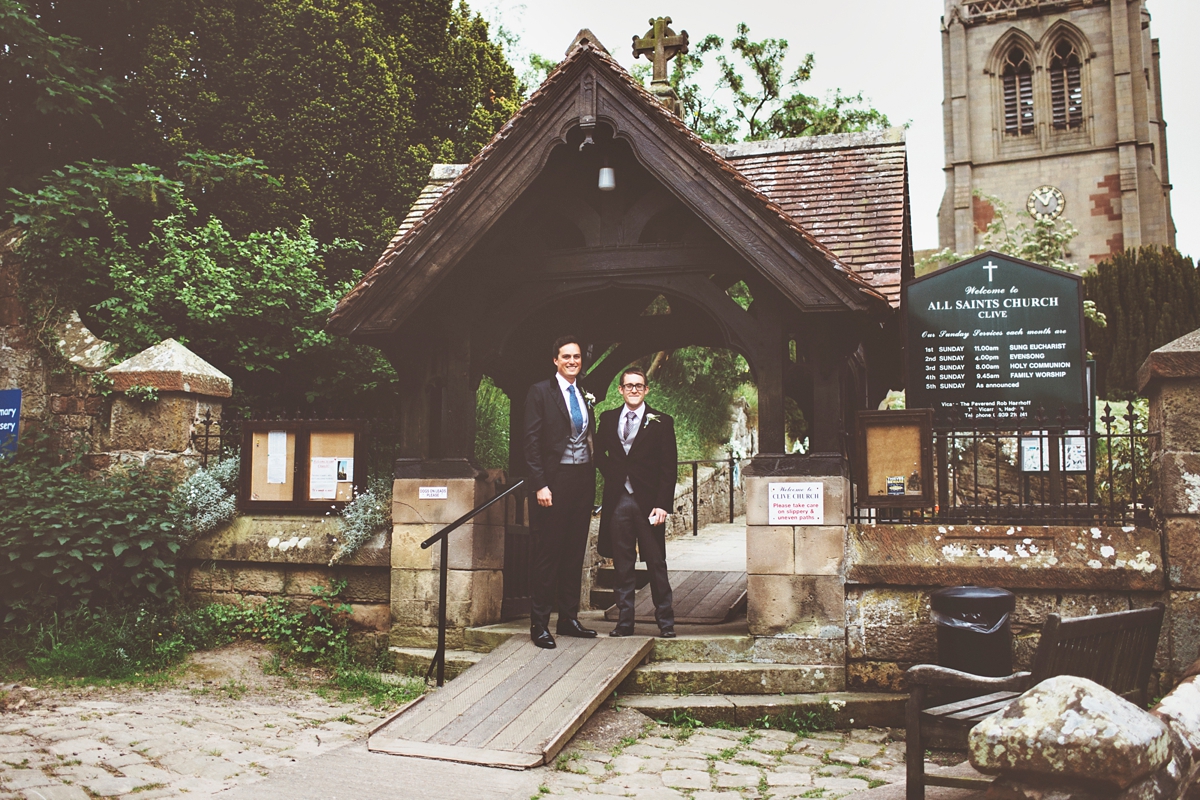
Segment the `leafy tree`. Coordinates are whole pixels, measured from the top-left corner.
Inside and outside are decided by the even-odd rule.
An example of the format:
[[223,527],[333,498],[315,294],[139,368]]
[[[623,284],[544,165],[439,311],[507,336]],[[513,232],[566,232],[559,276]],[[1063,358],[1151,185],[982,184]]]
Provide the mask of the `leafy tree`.
[[[684,106],[686,122],[707,142],[731,143],[740,135],[745,141],[852,132],[889,127],[887,115],[872,108],[859,107],[866,101],[862,94],[844,95],[839,88],[826,103],[797,89],[811,78],[815,62],[813,54],[807,54],[797,68],[788,75],[784,67],[790,44],[784,39],[751,40],[747,24],[739,23],[735,37],[729,41],[730,56],[723,52],[725,41],[717,35],[709,35],[685,55],[677,55],[673,61],[671,81]],[[705,92],[697,81],[709,54],[714,54],[718,75],[716,91]],[[723,93],[732,103],[728,108],[719,97]]]
[[[1078,265],[1068,260],[1067,248],[1080,231],[1066,218],[1041,219],[1033,218],[1024,208],[1014,214],[1009,206],[997,197],[976,192],[976,196],[989,204],[995,213],[992,220],[971,253],[959,253],[948,247],[930,255],[915,265],[915,273],[919,275],[953,264],[989,250],[1071,273],[1077,271]],[[1092,299],[1084,299],[1084,315],[1096,328],[1106,325],[1104,314]]]
[[1125,251],[1102,262],[1084,277],[1084,293],[1108,319],[1107,327],[1088,326],[1089,343],[1097,361],[1099,395],[1109,398],[1130,398],[1137,392],[1136,372],[1151,351],[1200,327],[1200,276],[1192,260],[1171,248],[1144,247]]
[[306,219],[297,228],[235,235],[216,217],[202,217],[190,198],[200,189],[221,183],[223,168],[242,174],[258,167],[195,154],[179,163],[178,170],[196,175],[195,185],[171,179],[146,164],[124,169],[98,163],[69,166],[38,192],[20,195],[20,221],[29,226],[21,250],[27,278],[22,284],[27,304],[47,318],[62,308],[76,308],[127,356],[171,336],[233,377],[237,401],[261,410],[305,407],[346,412],[387,406],[393,373],[377,352],[333,337],[324,330],[325,318],[350,285],[327,282],[322,260],[330,248],[313,237]]

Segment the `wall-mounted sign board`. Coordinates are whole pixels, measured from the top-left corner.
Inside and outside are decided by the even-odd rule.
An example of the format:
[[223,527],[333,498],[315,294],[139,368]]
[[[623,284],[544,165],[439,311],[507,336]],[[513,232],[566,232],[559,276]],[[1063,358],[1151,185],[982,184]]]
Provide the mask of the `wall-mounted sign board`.
[[358,420],[251,420],[243,424],[241,509],[248,511],[276,511],[285,512],[339,509],[365,489],[365,476],[358,450],[362,447],[363,424]]
[[0,457],[15,455],[17,451],[20,426],[22,389],[12,389],[0,390]]
[[1032,419],[1042,411],[1053,425],[1064,408],[1070,420],[1079,421],[1087,417],[1082,282],[1077,275],[989,252],[909,282],[903,289],[907,387],[907,408],[933,408],[935,428],[952,427],[945,421],[954,415],[963,421]]
[[824,485],[819,481],[815,482],[772,482],[768,484],[768,524],[781,526],[824,525]]
[[932,409],[911,409],[907,410],[857,411],[856,430],[857,442],[856,477],[859,506],[901,509],[933,506]]

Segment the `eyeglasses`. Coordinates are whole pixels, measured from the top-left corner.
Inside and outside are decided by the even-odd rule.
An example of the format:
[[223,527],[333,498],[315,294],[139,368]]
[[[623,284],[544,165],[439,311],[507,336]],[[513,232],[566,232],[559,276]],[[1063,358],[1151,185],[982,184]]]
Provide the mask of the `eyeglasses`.
[[626,384],[621,384],[621,388],[631,392],[641,392],[646,390],[647,388],[646,384],[638,384],[624,383]]

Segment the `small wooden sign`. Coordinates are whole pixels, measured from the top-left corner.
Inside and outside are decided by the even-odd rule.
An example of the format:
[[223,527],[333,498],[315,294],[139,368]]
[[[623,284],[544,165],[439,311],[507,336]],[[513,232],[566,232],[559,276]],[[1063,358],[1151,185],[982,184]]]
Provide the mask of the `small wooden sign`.
[[857,411],[857,455],[856,476],[858,487],[858,503],[859,507],[920,508],[933,506],[932,409]]

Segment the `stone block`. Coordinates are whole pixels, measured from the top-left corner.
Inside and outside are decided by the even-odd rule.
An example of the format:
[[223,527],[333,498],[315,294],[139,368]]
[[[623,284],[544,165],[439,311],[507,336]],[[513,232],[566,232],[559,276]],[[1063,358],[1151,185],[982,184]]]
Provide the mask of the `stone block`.
[[157,402],[140,403],[123,396],[114,396],[110,420],[110,449],[116,450],[185,452],[189,447],[192,429],[197,407],[196,398],[172,393],[162,395]]
[[[501,570],[449,570],[447,588],[447,624],[459,627],[492,624],[499,621],[503,595],[503,580]],[[436,626],[438,622],[438,573],[431,571],[393,569],[391,575],[391,606],[394,623],[403,626]]]
[[[840,635],[827,638],[787,635],[783,636],[755,636],[750,660],[759,663],[788,664],[834,664],[839,665],[845,663],[845,637]],[[834,632],[832,628],[825,633]]]
[[347,602],[369,604],[387,603],[390,598],[390,571],[384,568],[368,568],[338,569],[335,576],[346,581],[346,588],[341,595]]
[[746,531],[746,569],[748,574],[769,574],[790,575],[795,573],[795,535],[792,527],[748,525]]
[[904,679],[904,672],[912,664],[887,661],[852,661],[847,664],[847,689],[853,691],[880,692],[906,692],[907,688]]
[[314,588],[324,592],[331,591],[336,577],[333,569],[323,566],[287,565],[283,592],[306,601],[317,598]]
[[[504,562],[505,528],[501,525],[492,525],[468,523],[450,534],[448,549],[448,567],[452,570],[497,570],[503,568]],[[433,560],[434,568],[440,568],[440,544],[430,548],[434,553]]]
[[1163,452],[1151,463],[1157,472],[1154,483],[1156,498],[1155,506],[1158,513],[1165,515],[1200,515],[1200,452]]
[[1109,592],[1100,592],[1096,593],[1062,593],[1057,613],[1065,618],[1087,616],[1124,611],[1130,608],[1129,596],[1125,593]]
[[1177,589],[1200,589],[1200,517],[1192,516],[1170,516],[1165,519],[1165,530],[1167,561],[1167,574],[1170,587]]
[[188,567],[186,574],[186,585],[189,590],[212,592],[217,591],[232,591],[234,586],[233,573],[228,569],[211,564],[206,564]]
[[419,570],[431,570],[433,566],[434,551],[437,546],[422,550],[419,544],[436,532],[440,526],[427,524],[393,524],[391,541],[391,565],[392,569]]
[[229,567],[232,574],[232,590],[239,592],[267,595],[284,593],[285,585],[285,573],[283,568],[270,565],[254,565],[236,564]]
[[799,574],[820,575],[840,575],[845,551],[845,528],[841,526],[799,526],[794,529],[795,533],[795,572]]
[[845,605],[843,584],[840,578],[831,576],[759,575],[747,575],[747,617],[749,632],[757,636],[791,633],[819,638],[832,638],[845,629]]
[[936,663],[936,630],[930,619],[929,592],[921,589],[880,587],[868,589],[851,589],[846,596],[846,615],[848,655],[852,659],[907,662],[912,663]]
[[1168,629],[1170,638],[1170,657],[1169,670],[1177,676],[1183,674],[1200,656],[1200,592],[1192,591],[1174,591],[1170,593],[1165,623]]
[[829,526],[845,525],[849,516],[850,486],[849,481],[839,476],[747,476],[745,480],[747,526],[769,526],[769,484],[774,483],[800,483],[819,482],[823,484],[824,496],[824,525]]
[[1150,394],[1149,430],[1161,432],[1160,449],[1166,451],[1185,451],[1200,452],[1200,416],[1194,412],[1200,402],[1200,378],[1165,380],[1158,382]]
[[382,632],[390,631],[391,623],[391,613],[389,604],[357,604],[351,603],[350,624],[358,629]]
[[[469,478],[401,478],[395,480],[393,486],[393,524],[430,524],[443,526],[453,522],[494,495],[494,485],[488,481]],[[502,503],[497,503],[475,521],[491,524],[503,524],[504,511]],[[445,499],[421,498],[421,488],[427,489],[427,494],[440,494],[440,489],[445,489],[446,495]]]
[[217,397],[230,397],[232,393],[232,380],[174,339],[167,339],[106,370],[106,374],[112,378],[114,391],[123,392],[135,385],[148,386],[159,390]]
[[1025,592],[1016,592],[1015,605],[1011,618],[1013,626],[1024,625],[1039,629],[1051,613],[1058,613],[1058,593],[1046,591],[1027,591]]
[[976,769],[990,774],[1017,773],[1025,777],[1040,776],[1061,781],[1080,781],[1110,789],[1123,789],[1150,775],[1170,759],[1170,735],[1164,722],[1088,679],[1065,675],[1047,679],[971,730],[968,739],[969,760]]

